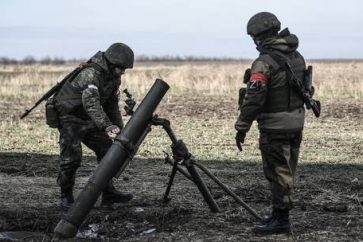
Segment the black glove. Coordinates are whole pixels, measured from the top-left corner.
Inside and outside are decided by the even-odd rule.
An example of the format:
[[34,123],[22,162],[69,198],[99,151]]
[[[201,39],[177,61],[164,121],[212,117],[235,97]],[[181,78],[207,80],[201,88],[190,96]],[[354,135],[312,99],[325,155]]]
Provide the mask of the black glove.
[[239,91],[238,106],[239,110],[240,110],[245,98],[247,89],[245,88],[240,88]]
[[236,145],[240,152],[241,150],[242,152],[242,145],[244,142],[244,138],[245,140],[246,133],[241,131],[238,131],[236,134],[235,141],[236,139]]

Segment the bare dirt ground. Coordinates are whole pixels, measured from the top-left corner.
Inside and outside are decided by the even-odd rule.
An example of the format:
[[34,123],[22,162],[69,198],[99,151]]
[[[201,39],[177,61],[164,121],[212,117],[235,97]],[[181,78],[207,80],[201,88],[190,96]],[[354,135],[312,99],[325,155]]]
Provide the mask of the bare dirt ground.
[[[96,206],[81,227],[80,232],[75,240],[145,241],[363,241],[363,162],[345,162],[303,163],[298,167],[295,192],[295,207],[292,213],[293,234],[289,235],[257,236],[251,230],[257,221],[207,178],[203,176],[222,211],[218,213],[211,213],[195,186],[179,173],[171,190],[171,200],[167,205],[161,202],[171,168],[163,162],[162,157],[152,158],[136,158],[116,182],[116,186],[133,193],[135,197],[131,202],[110,208]],[[0,153],[0,231],[23,231],[21,235],[8,233],[9,237],[22,236],[23,240],[45,241],[50,240],[54,228],[62,216],[57,201],[59,192],[56,183],[58,156],[45,153],[19,152],[4,151]],[[240,160],[225,160],[205,159],[200,161],[245,201],[262,214],[266,212],[270,202],[270,195],[259,160],[245,160],[242,153]],[[162,116],[172,117],[177,125],[183,123],[183,118],[206,119],[214,118],[218,115],[236,116],[229,107],[235,103],[234,99],[223,99],[216,100],[212,97],[193,98],[189,97],[178,101],[169,100],[158,112]],[[361,125],[362,113],[362,104],[355,102],[347,102],[341,103],[329,102],[324,105],[325,110],[320,122],[341,122],[348,118],[352,125]],[[77,177],[76,194],[82,189],[95,165],[94,157],[86,155]],[[7,108],[1,108],[1,120],[15,119]],[[35,115],[31,121],[36,123],[40,116]],[[358,149],[356,156],[362,157],[362,151]],[[362,145],[360,137],[357,147]],[[14,107],[16,111],[24,107]],[[0,238],[6,238],[3,232]]]

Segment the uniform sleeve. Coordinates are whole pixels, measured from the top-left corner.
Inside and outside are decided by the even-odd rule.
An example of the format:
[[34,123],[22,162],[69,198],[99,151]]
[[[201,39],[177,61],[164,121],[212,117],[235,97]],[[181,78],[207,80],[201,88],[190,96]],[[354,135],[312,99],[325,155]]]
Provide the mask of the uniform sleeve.
[[81,72],[73,82],[77,85],[80,90],[82,90],[82,103],[84,108],[86,112],[99,129],[103,130],[112,124],[103,109],[100,102],[100,97],[98,89],[99,85],[99,78],[95,70],[91,68],[86,68]]
[[248,132],[252,124],[253,120],[263,111],[265,103],[267,92],[267,85],[269,81],[270,73],[269,65],[262,61],[257,59],[252,65],[251,70],[251,74],[250,79],[247,85],[247,89],[245,97],[243,103],[240,108],[240,114],[235,124],[235,130],[243,132]]
[[121,114],[119,107],[119,91],[117,86],[109,98],[104,105],[104,109],[111,122],[121,128],[123,128],[123,122]]

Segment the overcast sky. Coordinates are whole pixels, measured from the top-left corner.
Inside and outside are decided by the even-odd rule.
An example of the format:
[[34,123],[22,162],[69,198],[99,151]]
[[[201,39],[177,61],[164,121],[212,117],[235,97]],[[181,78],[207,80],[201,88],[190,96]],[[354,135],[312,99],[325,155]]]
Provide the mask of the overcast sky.
[[137,55],[154,55],[158,56],[169,55],[215,57],[254,58],[257,54],[252,41],[246,33],[246,25],[250,17],[258,12],[265,11],[274,12],[282,23],[282,27],[289,27],[290,31],[298,36],[300,40],[299,50],[308,58],[363,58],[363,0],[246,0],[102,0],[61,0],[57,1],[43,0],[0,0],[0,55],[20,59],[29,55],[39,58],[45,57],[82,58],[91,56],[98,50],[105,50],[112,42],[123,42],[129,45]]

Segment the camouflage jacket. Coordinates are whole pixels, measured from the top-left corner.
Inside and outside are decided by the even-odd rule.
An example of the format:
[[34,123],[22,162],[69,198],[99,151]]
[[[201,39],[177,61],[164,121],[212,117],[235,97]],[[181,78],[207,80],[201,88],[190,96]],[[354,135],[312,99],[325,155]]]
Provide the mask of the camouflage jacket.
[[121,81],[119,80],[115,80],[110,71],[103,53],[99,51],[89,61],[96,64],[101,68],[86,67],[73,79],[66,82],[56,96],[56,106],[61,116],[74,116],[83,120],[92,120],[97,127],[102,130],[113,124],[122,128],[123,124],[121,115],[118,104],[119,100],[119,88]]
[[[291,86],[288,74],[272,57],[267,54],[261,53],[259,57],[254,61],[251,68],[250,77],[248,77],[247,89],[245,97],[240,107],[240,114],[235,124],[236,130],[247,133],[254,119],[257,120],[259,129],[266,132],[281,133],[298,131],[303,129],[305,113],[302,100],[295,90]],[[273,38],[266,39],[261,45],[264,49],[268,49],[285,57],[289,62],[294,72],[299,78],[303,78],[305,67],[305,60],[296,50],[298,46],[298,38],[285,29],[277,36]]]

